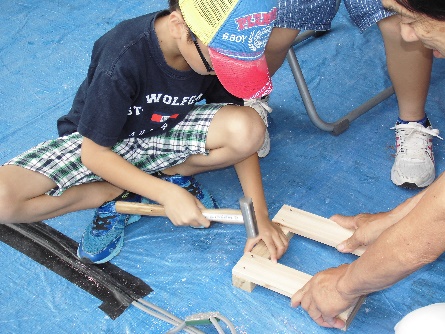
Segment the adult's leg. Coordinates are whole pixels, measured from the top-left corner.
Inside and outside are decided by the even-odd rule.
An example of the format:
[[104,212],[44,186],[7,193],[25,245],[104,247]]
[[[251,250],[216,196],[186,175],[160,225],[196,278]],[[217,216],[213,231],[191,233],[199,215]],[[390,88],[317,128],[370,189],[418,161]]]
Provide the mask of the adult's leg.
[[289,49],[292,45],[300,30],[298,30],[287,28],[274,28],[271,34],[265,50],[265,55],[267,60],[269,72],[270,76],[273,76],[283,63],[287,55]]
[[300,30],[329,30],[333,19],[336,13],[336,0],[278,0],[278,12],[277,19],[266,48],[265,53],[271,76],[277,71],[284,61],[288,51],[298,34]]
[[384,41],[386,53],[388,72],[394,87],[398,102],[399,112],[399,118],[396,128],[396,156],[391,172],[391,179],[397,186],[416,187],[426,187],[435,180],[435,169],[432,146],[432,138],[436,132],[430,132],[431,128],[429,121],[426,117],[425,107],[430,81],[433,55],[431,50],[425,48],[420,41],[408,43],[402,39],[400,31],[400,17],[392,16],[378,22]]
[[421,42],[406,43],[401,37],[400,30],[400,18],[397,16],[392,16],[377,22],[383,37],[385,47],[388,72],[395,90],[398,102],[399,112],[399,117],[405,121],[419,121],[425,117],[425,105],[429,87],[432,67],[432,50],[426,49]]
[[383,8],[381,0],[345,0],[345,4],[354,23],[363,31],[375,23],[379,25],[384,41],[387,60],[388,71],[396,93],[399,109],[399,119],[396,123],[396,156],[391,172],[391,179],[397,186],[414,187],[425,187],[432,183],[435,177],[435,171],[432,147],[432,137],[438,135],[438,131],[431,128],[425,113],[425,105],[431,72],[432,58],[432,52],[426,49],[419,43],[410,44],[403,41],[400,32],[399,20],[397,16]]

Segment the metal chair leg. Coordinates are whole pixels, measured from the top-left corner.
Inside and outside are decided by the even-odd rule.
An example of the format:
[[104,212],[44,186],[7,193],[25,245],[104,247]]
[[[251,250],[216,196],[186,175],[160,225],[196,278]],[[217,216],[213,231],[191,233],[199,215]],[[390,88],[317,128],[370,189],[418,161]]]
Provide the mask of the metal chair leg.
[[[338,135],[347,130],[351,122],[377,105],[395,93],[392,86],[387,88],[347,114],[334,122],[326,122],[320,118],[316,110],[298,61],[293,46],[288,50],[287,59],[290,66],[308,115],[313,124],[320,129],[325,131],[330,132],[334,135]],[[309,31],[305,31],[297,37],[293,45],[294,45],[312,36],[322,34],[326,32]]]

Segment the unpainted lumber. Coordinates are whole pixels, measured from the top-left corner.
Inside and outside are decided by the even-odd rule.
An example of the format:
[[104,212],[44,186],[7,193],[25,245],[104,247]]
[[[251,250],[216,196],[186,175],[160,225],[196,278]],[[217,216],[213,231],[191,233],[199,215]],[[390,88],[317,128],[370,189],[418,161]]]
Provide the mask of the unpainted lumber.
[[[232,279],[233,285],[251,293],[257,284],[283,295],[290,297],[301,288],[310,280],[312,276],[305,273],[281,264],[270,261],[270,255],[266,246],[263,241],[260,241],[251,252],[245,253],[232,270]],[[305,237],[335,248],[338,244],[352,236],[353,231],[342,227],[331,220],[284,204],[273,219],[283,230],[290,238],[295,234]],[[351,322],[366,297],[362,296],[354,306],[342,313],[339,317],[346,322],[345,330]],[[352,253],[360,257],[367,248],[361,247]]]
[[[270,260],[249,252],[244,254],[232,270],[233,275],[245,281],[249,281],[290,298],[310,280],[312,276],[308,274],[278,263],[275,263]],[[343,320],[346,324],[344,329],[345,331],[366,297],[361,297],[355,305],[350,308],[339,315],[339,318]]]
[[[343,241],[352,236],[353,231],[342,227],[333,221],[315,214],[292,207],[284,204],[274,218],[273,221],[287,228],[293,233],[327,245],[333,247],[335,247]],[[358,256],[362,255],[366,248],[364,247],[360,247],[351,253]]]

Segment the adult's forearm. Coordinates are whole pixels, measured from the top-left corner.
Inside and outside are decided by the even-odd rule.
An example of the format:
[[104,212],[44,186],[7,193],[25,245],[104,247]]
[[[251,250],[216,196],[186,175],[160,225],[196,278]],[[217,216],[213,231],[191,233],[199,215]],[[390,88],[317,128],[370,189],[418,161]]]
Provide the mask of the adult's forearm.
[[445,251],[445,178],[441,177],[424,191],[423,195],[415,206],[403,219],[386,230],[367,250],[362,256],[351,264],[343,277],[339,281],[337,287],[342,294],[363,295],[389,287],[426,264],[432,262]]

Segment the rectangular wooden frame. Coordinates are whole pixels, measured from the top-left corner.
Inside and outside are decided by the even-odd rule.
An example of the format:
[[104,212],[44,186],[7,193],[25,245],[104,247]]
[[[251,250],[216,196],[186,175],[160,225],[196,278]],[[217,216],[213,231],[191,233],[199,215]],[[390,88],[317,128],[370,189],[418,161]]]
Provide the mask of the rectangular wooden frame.
[[[306,284],[312,276],[305,273],[281,264],[270,261],[270,255],[265,245],[262,241],[253,248],[252,252],[245,253],[237,263],[232,270],[232,279],[233,285],[246,291],[251,292],[258,285],[279,293],[290,298],[296,292]],[[272,220],[280,225],[286,235],[290,238],[295,234],[320,242],[333,247],[351,236],[353,232],[340,226],[334,222],[328,219],[319,216],[284,204],[283,206]],[[349,309],[343,312],[339,317],[346,322],[346,327],[342,330],[346,330],[365,298],[364,295],[357,303]],[[366,250],[362,246],[353,253],[359,256]]]

